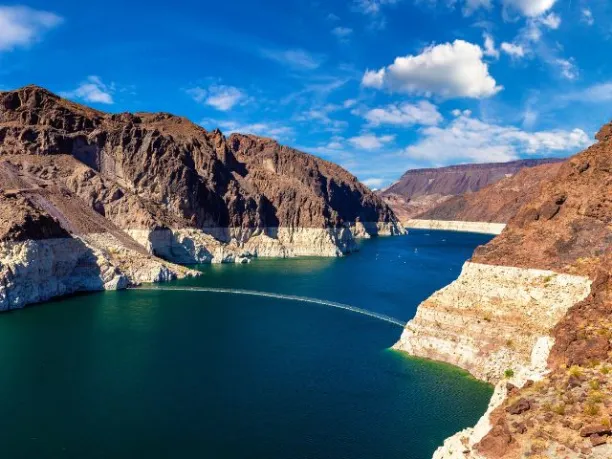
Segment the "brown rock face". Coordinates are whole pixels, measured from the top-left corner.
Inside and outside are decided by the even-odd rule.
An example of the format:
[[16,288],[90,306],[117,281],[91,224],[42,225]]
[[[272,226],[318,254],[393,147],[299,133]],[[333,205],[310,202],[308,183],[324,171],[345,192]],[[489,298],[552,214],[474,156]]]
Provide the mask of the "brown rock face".
[[562,163],[558,162],[552,162],[545,164],[521,169],[516,175],[503,178],[497,182],[475,192],[453,197],[418,215],[414,218],[429,220],[469,221],[479,222],[506,223],[518,212],[521,207],[537,196],[542,185],[553,178],[558,172]]
[[[227,236],[226,228],[237,228],[245,238],[254,232],[268,232],[277,227],[331,228],[358,222],[384,223],[394,226],[397,221],[393,213],[382,201],[350,174],[334,164],[280,145],[273,140],[236,134],[226,138],[218,131],[208,132],[185,119],[162,113],[154,114],[143,113],[110,115],[64,100],[41,88],[29,86],[16,91],[0,93],[0,160],[20,178],[20,188],[57,185],[83,200],[100,215],[122,229],[184,228],[190,227],[210,230],[221,239]],[[372,233],[377,232],[374,225],[366,228]]]
[[[532,159],[498,163],[462,165],[438,168],[409,170],[394,184],[380,194],[402,220],[416,218],[420,219],[493,222],[505,223],[528,199],[526,185],[531,189],[531,182],[543,173],[536,174],[532,180],[522,177],[517,180],[512,180],[512,176],[526,169],[543,165],[552,165],[562,161],[558,159]],[[496,190],[497,194],[491,193],[484,199],[476,192],[500,181],[508,183]]]
[[[518,449],[507,457],[519,457],[529,449],[529,444],[554,444],[575,452],[584,451],[589,455],[592,447],[603,448],[612,432],[609,422],[612,355],[612,218],[612,124],[603,127],[597,137],[599,142],[561,165],[557,174],[542,184],[538,193],[529,200],[509,222],[505,231],[491,242],[476,250],[473,260],[480,263],[544,269],[586,276],[592,280],[591,293],[586,299],[574,305],[552,331],[554,342],[548,361],[551,372],[537,385],[524,386],[500,407],[498,422],[525,418],[526,431],[522,430]],[[486,457],[499,458],[500,431],[494,429],[481,440],[479,451]],[[528,397],[536,402],[526,412],[519,406]],[[547,443],[542,443],[538,437],[545,426],[552,426],[545,436]]]
[[612,140],[604,136],[605,140],[596,144],[562,164],[556,176],[542,186],[540,192],[511,219],[504,233],[475,252],[474,261],[491,264],[499,264],[522,267],[548,269],[563,272],[583,274],[594,276],[610,252],[612,244]]

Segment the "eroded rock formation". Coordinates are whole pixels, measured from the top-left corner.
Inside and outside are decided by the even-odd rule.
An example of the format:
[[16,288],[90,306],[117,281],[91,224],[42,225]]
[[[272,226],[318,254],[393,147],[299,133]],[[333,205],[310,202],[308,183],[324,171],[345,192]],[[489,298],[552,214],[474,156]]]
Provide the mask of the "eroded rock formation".
[[610,457],[612,449],[605,428],[581,436],[581,427],[596,424],[609,425],[612,412],[612,398],[610,314],[612,307],[612,125],[607,125],[597,135],[598,143],[562,164],[554,177],[540,184],[539,188],[510,220],[505,230],[490,243],[477,249],[471,261],[466,264],[459,279],[424,302],[395,347],[415,355],[446,361],[465,368],[478,377],[497,384],[489,409],[476,426],[450,437],[435,454],[435,458],[489,458],[556,457]]
[[[0,265],[4,299],[13,307],[74,291],[122,286],[132,283],[189,275],[189,271],[171,263],[242,262],[257,256],[338,256],[356,249],[355,238],[404,233],[391,209],[347,171],[334,164],[256,136],[234,134],[227,139],[220,131],[208,132],[188,120],[165,113],[108,114],[65,100],[39,87],[29,86],[0,94],[0,241],[3,245]],[[27,298],[16,292],[19,281],[39,285],[48,277],[62,279]],[[45,253],[48,261],[44,272],[30,272],[32,262]]]

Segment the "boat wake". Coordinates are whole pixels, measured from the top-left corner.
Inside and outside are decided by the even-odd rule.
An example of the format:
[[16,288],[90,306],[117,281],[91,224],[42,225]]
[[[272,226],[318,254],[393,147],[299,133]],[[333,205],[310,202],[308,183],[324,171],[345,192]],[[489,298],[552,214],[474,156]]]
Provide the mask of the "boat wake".
[[405,322],[395,318],[382,314],[363,309],[353,306],[331,301],[307,297],[257,291],[250,290],[218,288],[198,287],[168,287],[147,286],[140,287],[134,290],[161,291],[205,292],[208,293],[215,293],[241,295],[263,297],[315,304],[341,309],[367,316],[404,328]]

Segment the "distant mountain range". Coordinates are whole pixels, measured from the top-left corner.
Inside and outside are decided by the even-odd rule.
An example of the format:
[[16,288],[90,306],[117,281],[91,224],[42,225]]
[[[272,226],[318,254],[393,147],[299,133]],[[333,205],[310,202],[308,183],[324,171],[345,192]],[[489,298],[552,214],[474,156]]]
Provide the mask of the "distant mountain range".
[[[447,167],[409,170],[395,183],[388,188],[379,192],[380,196],[390,205],[400,220],[404,221],[414,218],[433,218],[432,214],[444,220],[453,219],[461,219],[457,212],[464,211],[471,201],[469,195],[504,179],[509,179],[523,169],[543,166],[538,175],[546,176],[546,170],[553,172],[563,159],[557,158],[529,159],[500,163],[456,165]],[[498,221],[505,222],[512,215],[512,211],[501,211],[497,209],[494,213],[482,212],[478,221]],[[506,182],[513,195],[508,197],[513,202],[521,186],[515,182]],[[496,199],[504,199],[503,186],[496,191],[503,194]],[[455,199],[450,203],[445,205],[446,202],[461,195],[462,199]],[[537,179],[533,178],[530,182],[530,187]],[[439,211],[435,211],[439,206],[445,206]],[[465,216],[469,216],[474,212],[470,210]],[[499,207],[504,207],[501,201]]]

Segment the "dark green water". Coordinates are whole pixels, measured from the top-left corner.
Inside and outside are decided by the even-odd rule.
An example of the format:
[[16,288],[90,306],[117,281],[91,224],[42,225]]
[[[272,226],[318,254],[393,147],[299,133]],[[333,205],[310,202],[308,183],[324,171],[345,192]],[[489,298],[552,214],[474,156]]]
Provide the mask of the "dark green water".
[[[293,301],[212,293],[153,291],[123,291],[78,296],[0,316],[0,458],[134,458],[289,459],[427,459],[446,436],[475,422],[485,409],[492,389],[449,366],[411,359],[389,349],[402,331],[396,326],[347,311]],[[339,259],[258,260],[248,265],[203,266],[204,277],[172,284],[248,289],[320,298],[344,303],[407,320],[413,316],[420,301],[458,276],[460,268],[476,246],[490,240],[485,236],[456,233],[414,231],[408,237],[378,239],[365,242],[360,253]]]

